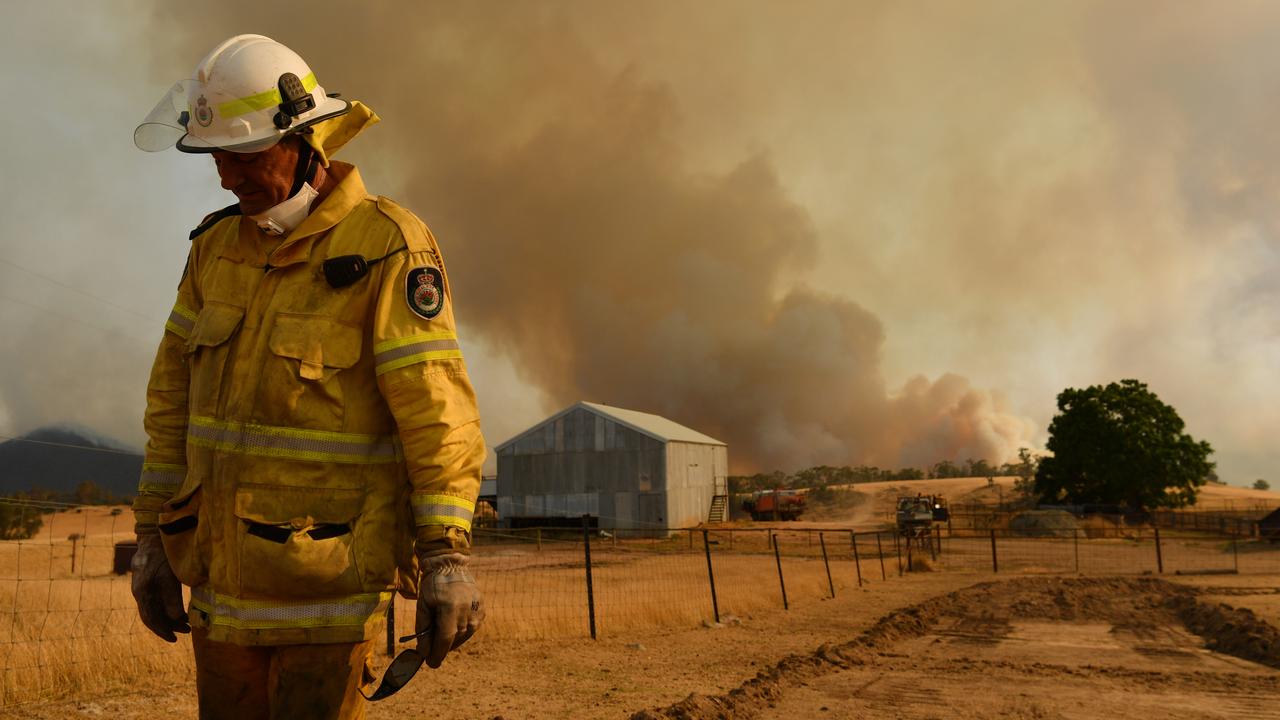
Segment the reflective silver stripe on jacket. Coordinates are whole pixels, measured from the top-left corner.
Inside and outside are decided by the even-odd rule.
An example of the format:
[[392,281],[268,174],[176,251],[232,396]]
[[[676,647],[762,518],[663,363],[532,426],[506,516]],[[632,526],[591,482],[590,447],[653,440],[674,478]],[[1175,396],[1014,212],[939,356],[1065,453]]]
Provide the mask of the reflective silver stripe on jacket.
[[188,438],[194,445],[232,453],[256,456],[308,461],[359,464],[390,463],[398,462],[402,458],[397,439],[391,436],[376,436],[230,422],[193,416],[188,425]]
[[452,525],[470,532],[474,510],[474,502],[457,496],[443,495],[412,494],[411,501],[416,525]]
[[171,495],[177,491],[186,477],[187,467],[182,465],[154,463],[144,463],[138,486],[139,492],[151,492]]
[[167,321],[165,327],[176,334],[184,340],[188,338],[191,332],[194,327],[197,315],[191,310],[179,304],[175,304]]
[[206,613],[211,624],[228,626],[238,629],[277,629],[364,625],[375,614],[385,610],[392,596],[392,592],[368,593],[315,601],[281,601],[245,600],[217,594],[205,585],[191,590],[191,606]]

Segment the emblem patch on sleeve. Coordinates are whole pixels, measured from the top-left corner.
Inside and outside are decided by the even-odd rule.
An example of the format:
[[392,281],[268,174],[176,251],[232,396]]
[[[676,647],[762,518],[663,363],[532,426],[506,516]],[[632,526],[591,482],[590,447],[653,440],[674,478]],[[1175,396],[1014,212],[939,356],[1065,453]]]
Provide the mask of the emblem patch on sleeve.
[[438,315],[444,306],[444,290],[442,273],[436,268],[424,266],[412,269],[407,275],[406,284],[406,297],[409,308],[420,317],[429,320]]

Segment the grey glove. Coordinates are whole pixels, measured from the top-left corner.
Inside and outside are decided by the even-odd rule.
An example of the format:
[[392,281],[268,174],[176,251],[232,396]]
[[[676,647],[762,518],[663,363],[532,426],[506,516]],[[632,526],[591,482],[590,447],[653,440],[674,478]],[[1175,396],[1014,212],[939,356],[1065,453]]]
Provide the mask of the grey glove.
[[190,629],[183,606],[182,588],[167,559],[160,535],[155,533],[138,535],[138,548],[131,561],[132,580],[131,587],[143,624],[159,637],[171,643],[176,642],[175,632],[188,633]]
[[[421,564],[424,569],[419,582],[416,618],[416,631],[420,634],[431,630],[419,640],[420,651],[430,668],[438,668],[448,653],[465,643],[476,631],[483,621],[485,613],[482,597],[473,577],[467,569],[469,557],[458,553],[421,557]],[[423,653],[422,644],[425,640],[430,644]]]

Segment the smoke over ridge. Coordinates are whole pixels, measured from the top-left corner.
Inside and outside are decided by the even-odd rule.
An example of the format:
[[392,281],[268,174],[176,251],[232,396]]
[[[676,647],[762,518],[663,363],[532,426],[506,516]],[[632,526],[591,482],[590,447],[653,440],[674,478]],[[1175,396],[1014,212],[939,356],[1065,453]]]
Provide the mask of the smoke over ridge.
[[[999,399],[952,374],[933,382],[917,376],[900,389],[888,389],[880,371],[883,324],[854,300],[808,289],[794,279],[820,262],[813,222],[781,185],[768,154],[745,156],[724,173],[699,171],[678,134],[681,108],[663,85],[644,79],[642,68],[606,69],[560,13],[519,7],[482,19],[471,10],[435,5],[416,11],[401,6],[394,17],[373,11],[351,21],[341,42],[310,42],[305,27],[275,36],[305,55],[329,87],[367,101],[385,118],[378,143],[395,151],[362,163],[368,175],[395,173],[403,183],[396,199],[421,214],[441,239],[463,329],[509,357],[521,377],[540,388],[553,407],[584,399],[665,415],[729,442],[734,468],[790,468],[819,463],[921,464],[945,457],[1004,460],[1029,439],[1029,424],[1007,413]],[[221,34],[203,27],[181,46],[192,50],[216,43]]]
[[[1224,479],[1249,483],[1276,467],[1278,323],[1277,152],[1280,10],[1268,2],[1196,7],[1154,2],[1034,5],[1008,0],[920,4],[820,0],[799,4],[712,0],[694,4],[555,1],[532,3],[222,4],[215,8],[123,0],[108,7],[48,3],[28,8],[1,29],[0,55],[15,69],[40,56],[39,71],[0,74],[4,95],[29,99],[7,119],[9,179],[0,226],[0,434],[69,419],[140,443],[142,386],[186,250],[185,228],[227,201],[208,162],[175,153],[139,154],[127,140],[140,114],[214,44],[237,32],[261,32],[287,42],[311,61],[326,87],[369,102],[385,121],[345,151],[374,190],[403,202],[427,220],[443,241],[488,439],[498,442],[568,402],[587,399],[661,413],[731,442],[736,470],[845,462],[895,464],[1003,454],[1034,438],[1022,416],[1044,428],[1060,389],[1137,376],[1178,409],[1193,434],[1213,442]],[[67,42],[51,57],[41,42],[55,31]]]

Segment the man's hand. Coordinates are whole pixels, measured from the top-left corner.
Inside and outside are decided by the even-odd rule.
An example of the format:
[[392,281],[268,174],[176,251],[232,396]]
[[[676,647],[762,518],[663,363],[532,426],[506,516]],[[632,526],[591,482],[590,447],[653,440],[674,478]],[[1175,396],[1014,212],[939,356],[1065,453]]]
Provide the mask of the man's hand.
[[181,585],[174,574],[165,554],[161,538],[158,533],[139,535],[138,548],[131,561],[132,580],[131,587],[143,624],[159,637],[171,643],[176,642],[175,632],[188,633],[190,629],[184,609]]
[[[430,668],[439,668],[447,654],[467,641],[483,622],[485,612],[480,592],[467,567],[469,557],[456,553],[422,557],[423,573],[419,582],[415,632],[421,634],[430,629],[419,641],[420,651]],[[424,649],[421,645],[425,642],[430,644]]]

